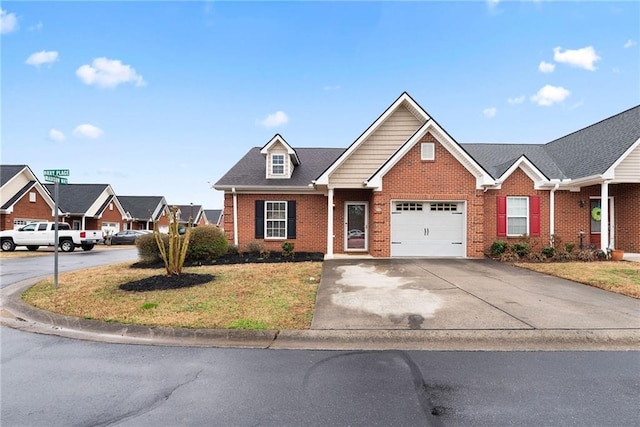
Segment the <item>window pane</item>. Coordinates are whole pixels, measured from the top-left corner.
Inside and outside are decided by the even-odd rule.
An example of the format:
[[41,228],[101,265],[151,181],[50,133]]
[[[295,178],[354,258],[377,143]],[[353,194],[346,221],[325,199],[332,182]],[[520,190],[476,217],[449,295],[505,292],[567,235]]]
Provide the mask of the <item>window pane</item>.
[[507,216],[527,216],[527,198],[507,198]]
[[509,218],[507,226],[507,235],[521,235],[527,233],[527,218]]
[[266,238],[286,238],[286,202],[265,202],[266,230]]

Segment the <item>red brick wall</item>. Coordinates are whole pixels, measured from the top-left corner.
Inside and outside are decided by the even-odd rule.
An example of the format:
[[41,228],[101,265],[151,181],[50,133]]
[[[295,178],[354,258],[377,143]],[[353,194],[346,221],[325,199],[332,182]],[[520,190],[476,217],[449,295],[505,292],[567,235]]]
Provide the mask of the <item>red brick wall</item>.
[[466,201],[467,229],[467,256],[478,257],[483,255],[483,209],[484,203],[482,191],[475,189],[477,179],[430,134],[426,134],[419,142],[435,142],[435,161],[421,161],[421,144],[417,144],[383,177],[383,192],[373,192],[373,205],[370,211],[370,252],[374,257],[390,257],[390,223],[391,201],[396,199],[419,200]]
[[[288,241],[295,243],[295,251],[304,252],[321,252],[326,253],[327,227],[327,197],[321,194],[313,195],[290,194],[284,195],[262,194],[238,194],[238,241],[240,250],[245,250],[247,243],[257,241],[263,243],[265,248],[271,251],[281,251],[282,242]],[[255,200],[278,201],[296,201],[296,239],[255,239]],[[233,210],[233,195],[225,192],[225,205],[224,209],[228,214],[224,216],[224,224],[225,234],[229,243],[233,245],[234,237]]]
[[[549,191],[545,190],[535,190],[533,181],[520,169],[516,169],[503,183],[500,190],[490,190],[485,193],[485,200],[484,207],[485,223],[484,228],[485,232],[484,247],[487,251],[495,239],[508,241],[511,244],[520,240],[520,237],[497,237],[497,196],[540,196],[540,237],[530,237],[534,250],[539,251],[541,247],[549,245],[550,237],[550,225],[549,221],[550,217]],[[557,197],[560,192],[556,192],[556,210],[557,208]]]
[[[26,193],[25,193],[23,197],[17,201],[13,208],[13,213],[9,214],[3,214],[1,217],[1,230],[9,230],[13,229],[13,223],[14,219],[25,219],[45,221],[53,221],[54,217],[51,215],[53,210],[45,201],[41,194],[34,189],[33,189]],[[34,192],[36,193],[36,202],[29,202],[29,193]]]
[[[580,192],[556,191],[556,199],[555,222],[556,234],[562,240],[561,247],[565,243],[576,243],[577,248],[579,244],[579,232],[584,231],[584,243],[587,247],[590,243],[590,197],[600,197],[600,184],[583,188]],[[609,186],[609,196],[614,198],[614,208],[613,213],[614,219],[615,247],[627,252],[640,253],[640,184],[614,184]],[[595,240],[596,247],[600,246],[599,239]],[[580,207],[580,200],[584,201],[584,207]]]

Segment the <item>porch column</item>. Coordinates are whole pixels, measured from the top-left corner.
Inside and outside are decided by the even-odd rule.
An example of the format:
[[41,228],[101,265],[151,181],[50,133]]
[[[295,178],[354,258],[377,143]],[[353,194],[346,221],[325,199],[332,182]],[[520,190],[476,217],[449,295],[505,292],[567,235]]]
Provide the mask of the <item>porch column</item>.
[[601,240],[600,245],[602,250],[605,251],[609,248],[609,220],[608,215],[609,211],[608,200],[608,189],[609,181],[604,181],[601,185]]
[[327,249],[326,258],[333,258],[333,249],[334,237],[333,233],[334,225],[334,189],[330,188],[328,190],[328,203],[327,207],[328,211],[327,218]]

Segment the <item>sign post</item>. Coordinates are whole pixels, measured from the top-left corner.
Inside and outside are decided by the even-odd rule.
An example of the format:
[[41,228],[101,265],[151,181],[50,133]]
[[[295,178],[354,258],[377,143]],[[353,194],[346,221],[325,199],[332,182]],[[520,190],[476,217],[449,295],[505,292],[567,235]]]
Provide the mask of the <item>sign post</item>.
[[54,235],[54,288],[58,289],[58,245],[59,240],[58,229],[59,221],[58,217],[59,205],[58,201],[59,199],[59,184],[67,184],[68,182],[67,178],[63,178],[69,176],[69,169],[59,169],[57,170],[51,169],[49,170],[44,170],[43,174],[45,181],[54,183],[54,199],[55,205],[54,210],[55,214]]

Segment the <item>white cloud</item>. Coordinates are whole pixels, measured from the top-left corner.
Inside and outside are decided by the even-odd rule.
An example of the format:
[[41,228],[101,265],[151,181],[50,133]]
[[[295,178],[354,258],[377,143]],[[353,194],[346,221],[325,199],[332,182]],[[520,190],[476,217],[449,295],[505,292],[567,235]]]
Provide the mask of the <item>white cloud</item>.
[[491,119],[492,118],[496,116],[497,110],[495,107],[491,107],[483,110],[483,115],[487,118]]
[[65,136],[63,132],[57,129],[53,128],[49,131],[49,139],[55,141],[59,142],[65,140]]
[[624,44],[624,48],[629,48],[634,46],[638,43],[637,42],[631,39],[630,39]]
[[325,91],[333,91],[341,89],[341,86],[339,85],[326,85],[328,86],[324,86],[323,89]]
[[40,51],[42,52],[37,52],[30,55],[25,62],[26,64],[31,65],[38,67],[44,64],[51,64],[58,60],[58,51]]
[[29,32],[30,31],[34,31],[38,32],[42,30],[43,29],[43,25],[42,22],[39,22],[36,24],[28,27]]
[[531,100],[539,105],[544,106],[550,106],[556,103],[561,102],[565,99],[570,95],[570,91],[562,87],[557,87],[549,85],[544,85],[536,94],[531,97]]
[[538,67],[539,71],[543,73],[552,73],[555,69],[555,64],[544,62],[546,61],[541,61]]
[[486,2],[488,7],[491,9],[495,8],[500,2],[502,0],[487,0]]
[[580,49],[574,50],[567,49],[563,53],[561,47],[557,47],[553,49],[554,53],[554,60],[559,63],[565,63],[574,67],[583,68],[587,70],[593,71],[597,68],[593,64],[601,59],[597,54],[592,46],[588,46]]
[[282,111],[278,111],[268,115],[265,119],[256,121],[257,123],[266,128],[270,128],[279,126],[287,123],[289,119],[286,113]]
[[103,57],[94,59],[91,65],[84,64],[76,70],[76,74],[86,85],[94,85],[104,88],[113,88],[122,83],[133,83],[137,86],[144,86],[146,83],[141,75],[140,75],[129,65],[125,65],[119,60],[113,60]]
[[7,34],[12,32],[18,29],[18,21],[16,15],[13,13],[8,13],[7,11],[0,8],[0,34]]
[[78,126],[73,130],[73,134],[75,137],[82,138],[94,139],[98,138],[103,135],[104,131],[97,127],[90,124],[83,124]]
[[507,102],[512,105],[521,104],[525,101],[526,98],[525,95],[523,95],[516,97],[507,99]]

